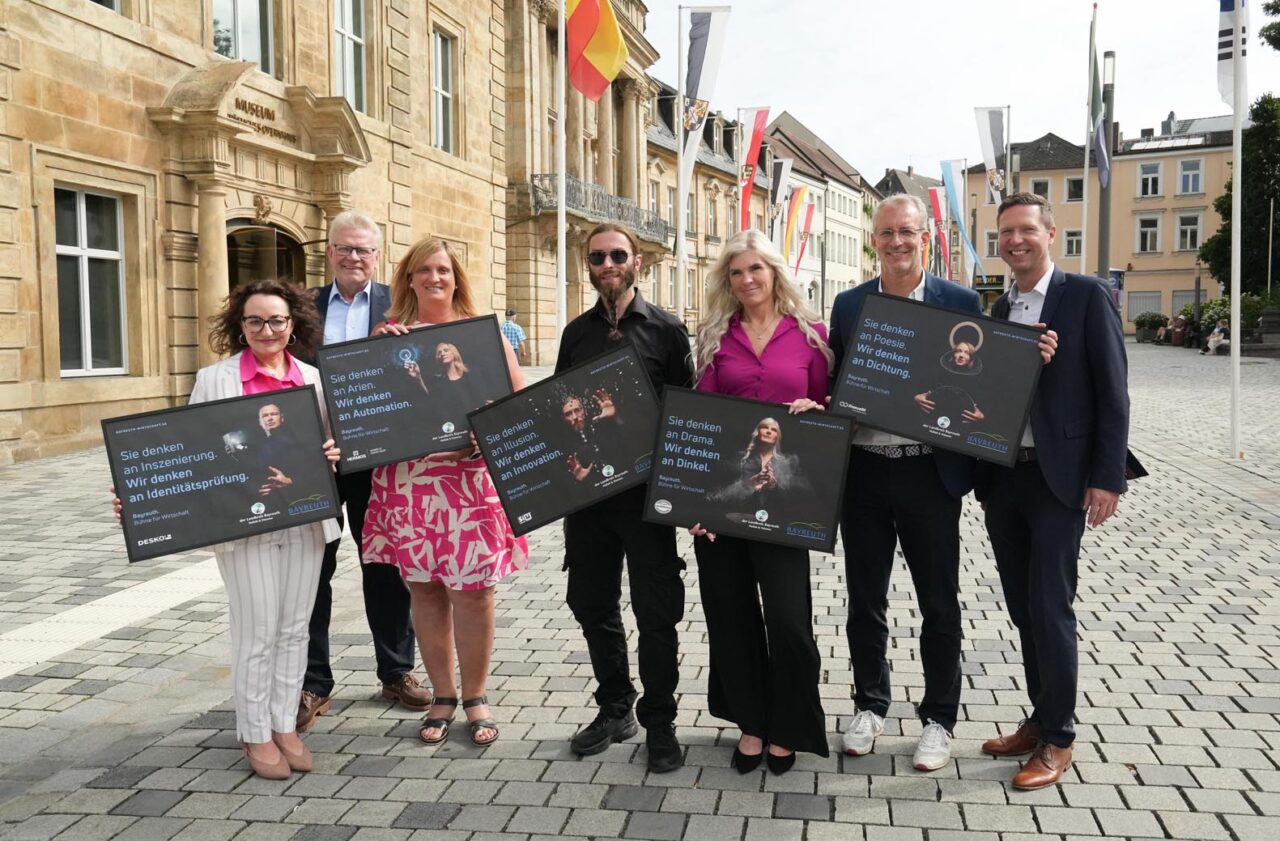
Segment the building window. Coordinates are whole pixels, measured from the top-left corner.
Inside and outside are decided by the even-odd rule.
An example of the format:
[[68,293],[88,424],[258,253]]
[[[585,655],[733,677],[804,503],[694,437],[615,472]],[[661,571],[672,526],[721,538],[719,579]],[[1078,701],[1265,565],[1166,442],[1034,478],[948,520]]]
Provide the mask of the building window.
[[366,112],[366,80],[364,0],[335,0],[335,31],[334,35],[335,55],[334,69],[336,94],[346,98],[354,110]]
[[1031,192],[1048,200],[1050,199],[1049,191],[1050,187],[1050,183],[1049,179],[1032,179],[1030,183],[1031,185]]
[[669,267],[667,285],[665,293],[664,303],[669,307],[674,307],[677,277],[677,269],[674,265]]
[[694,194],[692,190],[686,196],[685,218],[686,226],[686,234],[691,234],[696,233],[696,221],[694,199]]
[[1159,162],[1145,163],[1140,165],[1139,196],[1144,197],[1161,196],[1160,179],[1160,171],[1161,167]]
[[213,47],[215,52],[228,58],[256,62],[262,71],[269,74],[273,73],[273,0],[213,0]]
[[674,226],[676,223],[675,213],[676,195],[676,187],[667,187],[667,195],[666,206],[667,222]]
[[1065,257],[1080,257],[1082,246],[1082,230],[1066,230],[1064,234],[1064,250],[1063,252]]
[[1183,251],[1198,250],[1201,240],[1200,229],[1201,218],[1199,214],[1179,214],[1178,219],[1178,250]]
[[456,39],[436,28],[432,38],[432,106],[433,146],[445,152],[454,153],[456,148],[454,127],[455,101],[454,92]]
[[1158,291],[1132,291],[1127,294],[1127,307],[1126,320],[1131,321],[1138,315],[1147,312],[1162,312],[1161,303],[1162,293]]
[[755,224],[754,226],[756,230],[763,232],[765,231],[763,214],[758,213],[754,215],[755,220]]
[[659,204],[660,186],[657,181],[650,181],[649,186],[649,211],[655,214],[659,213]]
[[1184,160],[1179,162],[1179,194],[1198,194],[1203,192],[1201,182],[1202,162],[1199,158],[1192,160]]
[[706,232],[708,236],[719,237],[719,231],[717,207],[717,203],[714,197],[709,196],[707,199],[707,227]]
[[[1180,313],[1183,308],[1189,305],[1193,305],[1196,298],[1196,294],[1195,290],[1177,290],[1172,293],[1172,314],[1176,315]],[[1202,304],[1207,300],[1207,290],[1202,287],[1199,296]]]
[[998,247],[998,232],[989,231],[985,233],[986,241],[986,258],[996,258],[999,256]]
[[1139,217],[1137,221],[1137,235],[1136,252],[1141,253],[1156,253],[1160,252],[1159,233],[1159,217]]
[[94,3],[112,11],[119,12],[119,0],[90,0]]
[[111,196],[60,188],[55,190],[56,251],[61,370],[63,375],[101,374],[124,374],[126,366],[123,234],[121,200]]
[[692,308],[699,309],[695,301],[695,284],[696,274],[695,270],[691,267],[687,269],[685,296],[684,305],[686,309]]
[[1078,202],[1083,200],[1084,182],[1083,177],[1068,177],[1066,180],[1066,200],[1069,202]]

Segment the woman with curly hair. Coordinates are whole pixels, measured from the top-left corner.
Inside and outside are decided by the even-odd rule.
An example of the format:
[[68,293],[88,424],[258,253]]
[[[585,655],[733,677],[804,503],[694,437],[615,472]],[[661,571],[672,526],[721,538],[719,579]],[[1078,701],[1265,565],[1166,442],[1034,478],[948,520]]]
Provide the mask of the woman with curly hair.
[[[494,590],[499,581],[527,564],[528,549],[524,538],[515,538],[479,451],[470,446],[458,451],[442,453],[375,468],[363,539],[364,562],[396,564],[410,591],[412,620],[435,697],[418,736],[429,745],[446,741],[459,699],[454,660],[461,676],[461,696],[471,741],[481,747],[498,739],[498,727],[489,712],[485,689],[494,639]],[[446,323],[477,316],[466,274],[445,240],[427,238],[414,244],[399,263],[392,284],[392,303],[387,322],[374,329],[373,334],[406,334],[416,327]],[[473,408],[484,398],[455,391],[472,379],[455,346],[441,342],[434,353],[439,372],[423,385],[433,394],[443,386],[445,399],[467,399]],[[509,344],[502,342],[513,388],[524,388],[523,376]]]
[[[296,720],[307,661],[308,626],[317,590],[325,543],[341,535],[336,520],[330,519],[219,544],[213,547],[228,598],[236,727],[248,764],[259,777],[284,780],[294,771],[310,771],[313,765],[311,753],[296,733]],[[221,313],[214,317],[209,339],[214,352],[231,355],[198,371],[190,400],[192,404],[306,385],[314,387],[323,418],[319,371],[294,356],[310,356],[324,332],[311,296],[294,285],[273,280],[258,280],[238,286],[228,297]],[[280,490],[291,479],[277,469],[259,492]],[[332,465],[340,453],[331,439],[324,443],[324,455]],[[114,508],[119,519],[121,506],[117,497]]]
[[[754,769],[765,759],[772,773],[783,774],[794,765],[796,750],[828,756],[825,716],[819,697],[820,657],[813,635],[808,551],[720,535],[698,524],[692,528],[710,651],[709,708],[713,715],[736,723],[741,731],[730,764],[744,774]],[[759,231],[747,230],[729,239],[709,274],[704,321],[698,337],[697,389],[781,404],[792,414],[824,408],[833,358],[819,317],[807,307],[775,247]],[[769,418],[759,424],[741,470],[753,493],[781,493],[782,463],[774,452],[781,436],[778,424]]]

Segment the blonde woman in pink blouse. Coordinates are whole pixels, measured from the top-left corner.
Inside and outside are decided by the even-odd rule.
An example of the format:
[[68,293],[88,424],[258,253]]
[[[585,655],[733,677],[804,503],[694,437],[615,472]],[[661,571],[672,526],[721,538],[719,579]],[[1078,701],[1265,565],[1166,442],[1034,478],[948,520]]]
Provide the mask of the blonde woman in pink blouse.
[[[794,763],[796,750],[828,756],[826,718],[819,699],[820,657],[813,635],[809,559],[805,550],[716,535],[698,525],[693,528],[701,594],[710,647],[709,707],[713,715],[735,722],[742,732],[730,764],[744,774],[756,768],[764,758],[773,774],[785,773]],[[792,414],[824,408],[833,360],[819,316],[808,308],[776,249],[760,232],[749,229],[729,239],[709,275],[704,321],[698,337],[697,389],[781,404]]]

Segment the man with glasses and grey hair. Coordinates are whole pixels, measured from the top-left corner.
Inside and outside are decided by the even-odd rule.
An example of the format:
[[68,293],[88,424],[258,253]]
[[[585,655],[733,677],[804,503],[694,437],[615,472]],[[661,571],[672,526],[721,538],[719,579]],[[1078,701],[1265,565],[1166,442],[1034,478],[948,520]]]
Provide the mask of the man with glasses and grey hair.
[[[844,753],[857,757],[871,752],[892,700],[888,659],[888,593],[896,546],[900,544],[914,585],[921,618],[920,655],[926,687],[916,710],[922,726],[912,765],[920,771],[935,771],[949,763],[951,735],[958,716],[961,682],[961,614],[959,602],[959,525],[963,496],[973,489],[975,462],[970,458],[885,432],[859,426],[853,438],[841,524],[849,598],[846,630],[854,674],[856,713],[843,734]],[[927,273],[921,260],[929,232],[925,204],[916,196],[896,193],[881,202],[874,216],[872,242],[880,261],[881,275],[835,297],[828,340],[838,362],[842,364],[847,345],[853,338],[860,305],[870,291],[980,314],[983,310],[977,292]]]
[[[363,213],[344,211],[331,220],[325,254],[334,281],[315,290],[315,303],[324,323],[324,345],[367,337],[375,324],[383,320],[390,305],[390,286],[374,281],[380,259],[381,231],[373,219]],[[382,696],[416,712],[427,709],[432,698],[411,674],[415,659],[415,639],[410,618],[410,598],[395,566],[361,563],[361,572],[366,616],[372,636]],[[316,716],[328,711],[335,684],[330,664],[329,633],[332,605],[331,579],[335,572],[339,539],[326,545],[317,595],[309,626],[308,662],[297,721],[299,732],[308,729]],[[357,552],[361,553],[361,535],[371,489],[370,470],[338,474],[337,481]]]

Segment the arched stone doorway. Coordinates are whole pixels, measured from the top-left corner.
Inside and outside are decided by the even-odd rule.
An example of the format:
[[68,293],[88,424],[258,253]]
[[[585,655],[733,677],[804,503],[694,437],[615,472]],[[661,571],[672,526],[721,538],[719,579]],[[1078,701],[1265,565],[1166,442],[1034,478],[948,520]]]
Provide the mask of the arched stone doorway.
[[287,232],[273,225],[262,225],[247,219],[232,219],[227,222],[227,239],[228,292],[244,283],[265,278],[277,278],[306,286],[306,259],[302,244]]

